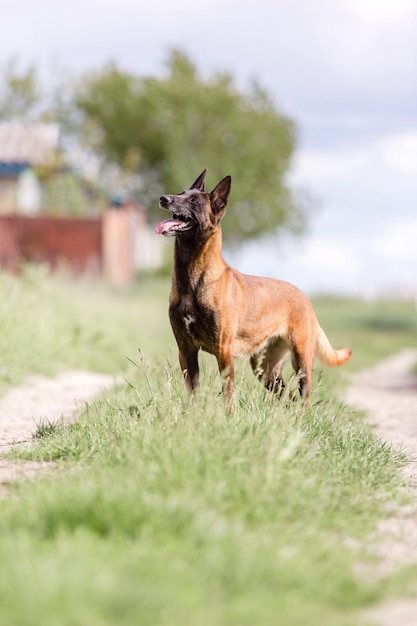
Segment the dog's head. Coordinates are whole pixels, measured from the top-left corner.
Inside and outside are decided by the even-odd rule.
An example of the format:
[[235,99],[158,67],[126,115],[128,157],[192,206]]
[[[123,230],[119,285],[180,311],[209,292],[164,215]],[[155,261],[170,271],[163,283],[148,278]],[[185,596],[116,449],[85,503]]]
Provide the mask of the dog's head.
[[224,215],[231,188],[231,177],[227,176],[219,182],[211,192],[205,192],[205,184],[206,168],[188,190],[183,191],[177,195],[164,195],[160,197],[160,207],[169,211],[173,214],[172,218],[159,223],[156,227],[156,233],[168,236],[175,236],[183,238],[191,238],[197,236],[208,236],[216,227]]

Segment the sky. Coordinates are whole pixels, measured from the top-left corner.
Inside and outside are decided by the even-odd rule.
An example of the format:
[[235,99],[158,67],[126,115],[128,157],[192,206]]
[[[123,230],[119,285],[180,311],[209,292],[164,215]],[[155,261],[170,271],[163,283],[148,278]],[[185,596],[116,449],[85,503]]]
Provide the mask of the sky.
[[[300,238],[272,238],[245,246],[238,252],[225,251],[226,258],[244,272],[272,276],[293,282],[308,293],[343,293],[372,297],[382,295],[417,296],[417,2],[411,0],[193,0],[23,0],[14,0],[1,15],[0,63],[13,56],[59,72],[64,68],[76,72],[99,68],[111,61],[140,75],[162,75],[170,48],[176,47],[187,53],[204,76],[217,71],[229,71],[242,91],[255,79],[269,92],[279,110],[294,119],[298,130],[298,144],[288,181],[297,189],[305,189],[315,200],[308,231]],[[210,163],[200,165],[190,178]]]

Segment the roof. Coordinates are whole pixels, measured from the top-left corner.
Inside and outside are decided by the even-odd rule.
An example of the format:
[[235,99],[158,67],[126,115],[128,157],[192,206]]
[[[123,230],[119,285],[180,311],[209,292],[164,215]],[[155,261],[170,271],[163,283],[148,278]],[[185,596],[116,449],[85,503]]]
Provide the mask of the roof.
[[54,159],[58,147],[59,129],[57,124],[38,123],[34,124],[5,121],[0,121],[0,163],[7,164],[18,164],[43,165],[48,163]]
[[20,175],[26,169],[30,167],[27,163],[17,163],[13,162],[7,163],[0,161],[0,178],[7,178],[12,177],[14,178]]

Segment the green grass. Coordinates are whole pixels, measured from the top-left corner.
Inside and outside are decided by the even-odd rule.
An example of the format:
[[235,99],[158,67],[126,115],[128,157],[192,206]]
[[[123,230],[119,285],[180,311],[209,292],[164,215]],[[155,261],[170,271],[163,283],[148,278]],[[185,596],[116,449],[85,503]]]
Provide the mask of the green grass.
[[402,349],[416,346],[417,328],[417,309],[415,303],[410,301],[380,300],[370,302],[328,297],[315,299],[314,305],[321,324],[337,348],[346,345],[353,348],[353,356],[348,368],[357,370],[373,365],[380,360]]
[[[147,279],[128,291],[113,291],[102,285],[80,285],[50,279],[32,270],[19,280],[0,275],[0,286],[16,290],[10,305],[15,307],[21,331],[10,328],[18,358],[5,338],[4,369],[11,358],[16,380],[39,368],[52,372],[67,366],[89,367],[125,375],[127,382],[88,406],[77,422],[65,428],[41,423],[35,443],[28,451],[15,450],[14,456],[56,462],[56,469],[48,476],[12,487],[0,510],[0,623],[12,626],[89,626],[155,624],[162,626],[357,625],[363,609],[383,599],[387,584],[357,574],[359,564],[370,559],[363,549],[381,514],[384,501],[400,499],[398,468],[405,459],[372,436],[358,416],[334,397],[344,370],[326,371],[316,379],[312,408],[304,411],[299,403],[279,401],[254,381],[245,362],[238,367],[239,395],[235,412],[230,417],[225,413],[213,358],[204,357],[201,389],[191,403],[184,389],[167,320],[167,282]],[[325,299],[316,302],[319,316],[334,345],[351,345],[357,358],[351,369],[370,363],[406,344],[412,345],[415,312],[403,303],[391,303],[386,318],[405,320],[395,332],[390,322],[377,323],[382,309],[367,304]],[[32,323],[19,309],[28,303],[37,328],[47,315],[49,332],[33,340],[45,358],[30,360]],[[66,336],[76,324],[81,339],[75,347]]]
[[8,386],[19,384],[28,374],[35,373],[50,375],[67,368],[83,368],[101,372],[119,374],[127,369],[127,358],[135,358],[139,347],[149,354],[155,354],[165,344],[172,353],[174,345],[167,316],[167,301],[170,285],[165,281],[139,281],[133,288],[121,290],[111,289],[103,284],[86,281],[76,284],[63,278],[49,277],[43,268],[27,266],[22,276],[17,279],[5,273],[0,273],[0,374],[0,391],[4,391]]
[[357,579],[351,565],[364,556],[348,547],[353,538],[364,538],[375,524],[382,496],[390,493],[398,482],[394,471],[402,459],[372,438],[357,418],[334,401],[323,401],[304,413],[297,404],[281,405],[258,386],[250,388],[245,384],[235,414],[226,417],[221,399],[204,390],[190,407],[178,374],[170,367],[162,381],[159,370],[140,363],[136,384],[121,388],[88,408],[82,419],[69,427],[45,434],[41,444],[34,447],[29,457],[67,464],[73,469],[16,490],[19,496],[5,501],[0,521],[0,552],[4,564],[14,555],[6,577],[0,581],[0,618],[7,624],[113,624],[155,623],[163,624],[302,624],[308,618],[308,624],[353,624],[356,611],[379,597],[377,584]]

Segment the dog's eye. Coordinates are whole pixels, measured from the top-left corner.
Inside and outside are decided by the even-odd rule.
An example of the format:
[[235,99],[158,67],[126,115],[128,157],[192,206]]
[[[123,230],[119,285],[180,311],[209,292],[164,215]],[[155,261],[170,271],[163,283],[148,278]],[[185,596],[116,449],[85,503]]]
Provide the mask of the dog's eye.
[[197,205],[198,203],[198,202],[197,198],[193,196],[193,197],[190,198],[190,202],[194,205]]

